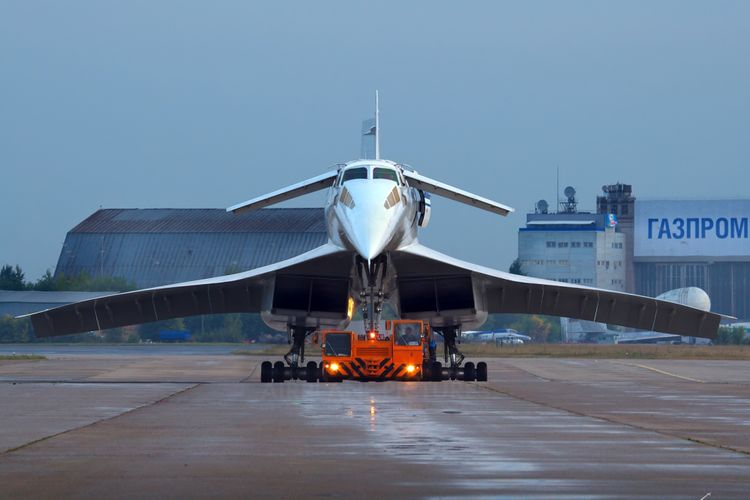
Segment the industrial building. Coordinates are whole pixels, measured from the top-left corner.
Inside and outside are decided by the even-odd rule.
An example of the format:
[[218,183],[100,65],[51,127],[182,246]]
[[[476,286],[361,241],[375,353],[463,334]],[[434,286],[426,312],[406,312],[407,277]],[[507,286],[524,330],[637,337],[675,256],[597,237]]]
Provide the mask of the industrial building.
[[140,288],[156,286],[205,278],[248,270],[291,258],[325,243],[327,236],[323,208],[269,208],[238,215],[228,213],[223,209],[100,209],[68,232],[55,271],[55,276],[62,274],[69,276],[85,273],[92,277],[103,276],[120,277]]
[[617,218],[609,214],[597,214],[577,211],[577,203],[575,199],[575,191],[570,187],[566,189],[566,200],[560,204],[560,212],[549,213],[547,204],[543,199],[538,203],[536,212],[527,214],[526,227],[519,229],[518,256],[523,272],[529,276],[620,291],[625,291],[625,275],[626,243],[624,234],[616,230]]
[[750,200],[639,200],[635,205],[634,250],[635,291],[640,294],[655,296],[672,289],[695,286],[707,292],[711,300],[711,310],[743,319],[750,319],[750,240],[749,236]]
[[635,292],[635,283],[633,262],[634,244],[634,230],[635,198],[632,194],[632,186],[621,183],[602,186],[603,195],[597,197],[596,201],[598,214],[612,214],[616,217],[617,223],[616,230],[624,235],[625,261],[625,291],[631,293]]

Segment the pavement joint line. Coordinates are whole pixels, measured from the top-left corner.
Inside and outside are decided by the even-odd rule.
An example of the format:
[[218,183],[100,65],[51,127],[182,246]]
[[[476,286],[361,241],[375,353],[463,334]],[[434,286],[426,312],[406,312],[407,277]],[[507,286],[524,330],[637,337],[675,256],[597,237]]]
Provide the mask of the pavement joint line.
[[0,452],[0,456],[10,454],[27,448],[36,444],[44,442],[69,433],[92,427],[98,424],[110,421],[137,411],[146,408],[153,406],[185,393],[202,385],[202,383],[190,385],[156,400],[130,409],[119,414],[104,418],[76,427],[68,429],[46,436],[39,438],[15,447]]
[[677,378],[693,382],[700,383],[705,383],[705,381],[673,373],[646,365],[635,363],[616,362],[619,364],[626,366],[637,367],[655,372],[660,374]]
[[511,398],[568,413],[572,415],[594,419],[603,421],[608,423],[620,425],[673,438],[680,439],[697,444],[740,454],[750,458],[750,450],[735,447],[699,438],[672,433],[663,430],[651,428],[627,422],[623,422],[611,417],[600,415],[592,415],[578,411],[517,395],[508,391],[475,382],[470,383],[488,391],[497,393]]
[[254,374],[256,372],[259,365],[260,364],[256,362],[256,363],[252,370],[248,376],[240,380],[240,383],[245,383],[250,381]]

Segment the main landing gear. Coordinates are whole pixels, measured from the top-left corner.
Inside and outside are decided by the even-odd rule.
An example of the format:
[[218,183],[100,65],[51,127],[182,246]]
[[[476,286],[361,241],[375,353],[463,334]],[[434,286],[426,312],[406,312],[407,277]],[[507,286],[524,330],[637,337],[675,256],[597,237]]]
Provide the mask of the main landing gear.
[[476,365],[471,361],[464,363],[465,356],[456,346],[460,330],[460,326],[450,326],[436,332],[443,336],[445,366],[435,359],[435,353],[431,352],[432,361],[429,370],[429,379],[435,381],[448,380],[479,381],[488,381],[487,366],[486,362],[478,362]]
[[338,382],[342,380],[335,380],[323,371],[322,362],[320,366],[314,361],[304,364],[305,352],[305,339],[317,329],[317,328],[288,325],[288,337],[293,345],[284,357],[284,361],[264,361],[261,365],[261,383],[282,383],[287,380],[304,380],[311,383],[316,382]]

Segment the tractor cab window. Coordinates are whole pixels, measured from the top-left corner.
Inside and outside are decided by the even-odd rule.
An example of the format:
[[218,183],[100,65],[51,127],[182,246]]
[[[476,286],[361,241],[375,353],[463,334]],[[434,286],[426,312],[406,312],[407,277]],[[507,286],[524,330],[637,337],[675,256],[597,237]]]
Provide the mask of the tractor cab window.
[[359,179],[368,179],[368,167],[359,167],[357,168],[351,168],[344,171],[342,178],[342,183],[352,180]]
[[420,345],[420,334],[419,330],[415,324],[410,324],[397,324],[395,330],[395,337],[396,345],[403,346],[416,346]]
[[347,357],[351,355],[351,335],[348,333],[328,333],[325,338],[325,350],[326,356],[343,356]]
[[399,183],[399,178],[396,170],[388,168],[378,167],[373,168],[373,179],[383,179],[390,180],[394,182]]

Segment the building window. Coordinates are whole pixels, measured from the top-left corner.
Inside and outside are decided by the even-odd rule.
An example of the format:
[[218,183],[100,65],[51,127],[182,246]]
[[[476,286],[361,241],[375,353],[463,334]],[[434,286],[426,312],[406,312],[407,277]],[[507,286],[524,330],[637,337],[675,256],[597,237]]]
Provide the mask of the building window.
[[621,215],[628,215],[629,211],[628,205],[627,204],[623,204],[621,207]]
[[571,247],[576,248],[580,248],[581,246],[581,242],[571,242]]
[[589,278],[584,278],[583,281],[584,284],[593,284],[593,279]]
[[547,265],[555,265],[556,260],[548,260],[546,261]]
[[547,241],[546,244],[547,248],[552,248],[556,247],[556,242],[552,241]]
[[583,245],[586,248],[593,248],[593,242],[584,242]]
[[572,278],[570,281],[575,284],[579,284],[581,283],[581,279],[577,278]]
[[562,265],[566,266],[569,265],[569,260],[565,259],[561,259],[557,261],[558,263],[558,265]]
[[558,242],[557,245],[560,248],[564,248],[568,247],[568,242]]

